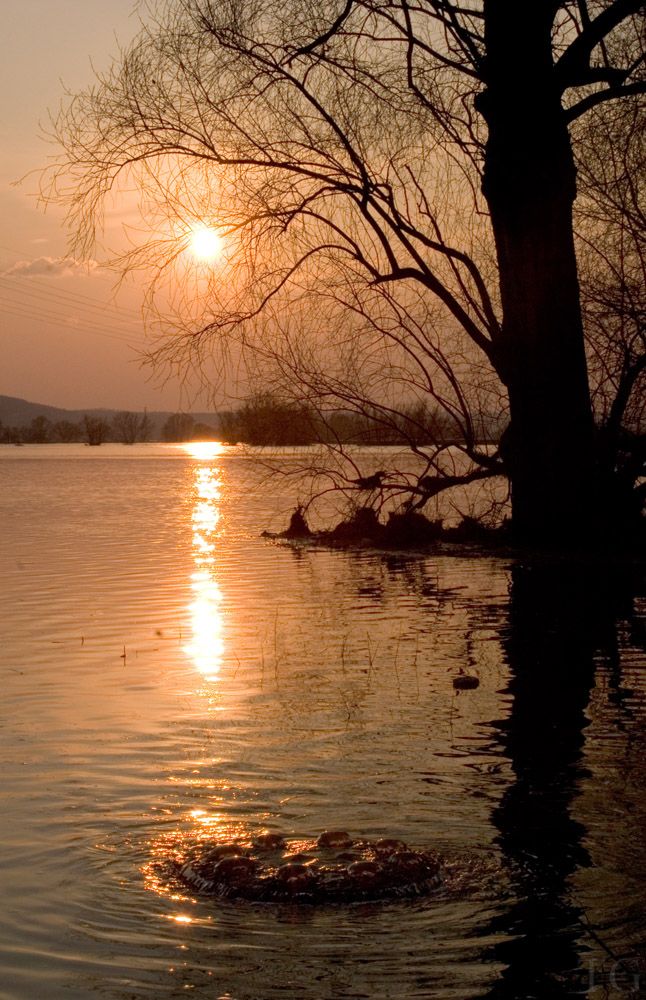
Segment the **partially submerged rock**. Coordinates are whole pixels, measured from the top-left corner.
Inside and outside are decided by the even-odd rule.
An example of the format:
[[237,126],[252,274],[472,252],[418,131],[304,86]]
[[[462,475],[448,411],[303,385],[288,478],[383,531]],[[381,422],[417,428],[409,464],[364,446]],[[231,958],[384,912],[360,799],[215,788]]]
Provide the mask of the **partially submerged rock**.
[[250,842],[202,845],[177,864],[177,875],[181,881],[201,893],[220,898],[273,903],[288,902],[310,904],[349,903],[414,898],[430,894],[438,885],[440,878],[440,860],[433,852],[410,850],[404,842],[394,838],[376,840],[354,839],[344,831],[325,831],[316,841],[288,839],[279,834],[260,834]]

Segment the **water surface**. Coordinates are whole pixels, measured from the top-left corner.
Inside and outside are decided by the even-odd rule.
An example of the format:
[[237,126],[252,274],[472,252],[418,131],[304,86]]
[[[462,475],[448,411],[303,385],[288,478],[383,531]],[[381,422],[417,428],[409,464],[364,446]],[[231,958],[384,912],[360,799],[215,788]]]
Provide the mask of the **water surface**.
[[[567,565],[521,566],[507,559],[294,549],[260,539],[262,528],[283,528],[296,499],[288,480],[273,481],[237,450],[147,445],[0,447],[2,614],[2,812],[0,997],[13,998],[198,996],[239,1000],[362,998],[447,998],[635,995],[644,949],[645,708],[643,584]],[[209,901],[170,890],[159,877],[159,859],[180,844],[271,829],[308,838],[331,826],[365,836],[394,836],[444,853],[446,882],[432,899],[404,903],[325,908],[256,906]],[[452,682],[462,671],[478,676],[479,688],[458,693]]]

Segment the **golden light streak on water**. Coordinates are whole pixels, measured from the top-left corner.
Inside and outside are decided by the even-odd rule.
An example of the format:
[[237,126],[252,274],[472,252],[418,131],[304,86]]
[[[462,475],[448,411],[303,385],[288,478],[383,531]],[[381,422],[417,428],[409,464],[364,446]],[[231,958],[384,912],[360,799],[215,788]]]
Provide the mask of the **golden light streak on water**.
[[[195,570],[191,575],[191,588],[195,597],[189,607],[192,638],[184,650],[192,659],[198,671],[209,681],[218,680],[225,648],[223,638],[222,594],[216,578],[217,563],[216,555],[221,516],[219,506],[221,495],[220,471],[215,465],[199,464],[194,470],[194,502],[191,516],[193,537],[193,561]],[[223,446],[217,442],[193,442],[185,447],[191,456],[202,461],[210,460],[220,454]]]

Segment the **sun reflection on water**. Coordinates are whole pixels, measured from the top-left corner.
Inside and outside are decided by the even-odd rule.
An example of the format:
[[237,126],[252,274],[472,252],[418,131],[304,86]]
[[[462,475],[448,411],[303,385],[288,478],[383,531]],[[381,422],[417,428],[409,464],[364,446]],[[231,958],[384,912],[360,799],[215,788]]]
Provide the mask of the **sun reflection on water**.
[[[218,540],[222,532],[222,477],[217,458],[226,449],[216,442],[195,442],[185,446],[186,453],[195,460],[192,470],[192,501],[190,511],[192,534],[192,571],[190,575],[192,598],[189,607],[191,639],[183,649],[205,681],[213,682],[219,680],[224,653],[222,594],[218,582]],[[185,814],[179,828],[163,830],[153,844],[150,858],[142,869],[146,886],[149,890],[166,897],[175,905],[167,918],[179,926],[206,923],[186,913],[185,908],[192,901],[178,875],[179,869],[192,849],[217,841],[238,839],[247,834],[242,823],[213,808],[193,808]],[[195,760],[195,770],[178,778],[172,775],[170,781],[180,781],[186,791],[199,795],[205,789],[212,793],[217,787],[212,773],[201,771],[202,760]]]
[[193,458],[200,460],[211,460],[223,454],[227,447],[222,442],[214,441],[192,441],[183,445],[184,451]]
[[[191,516],[193,539],[193,555],[194,571],[191,575],[191,588],[195,596],[189,608],[191,619],[191,643],[184,649],[191,657],[198,671],[209,681],[218,679],[224,652],[222,602],[222,595],[216,577],[216,542],[221,529],[221,515],[220,510],[221,490],[220,469],[208,464],[198,464],[194,471],[194,502]],[[207,462],[221,454],[223,447],[219,442],[192,442],[186,446],[187,453],[201,462]]]

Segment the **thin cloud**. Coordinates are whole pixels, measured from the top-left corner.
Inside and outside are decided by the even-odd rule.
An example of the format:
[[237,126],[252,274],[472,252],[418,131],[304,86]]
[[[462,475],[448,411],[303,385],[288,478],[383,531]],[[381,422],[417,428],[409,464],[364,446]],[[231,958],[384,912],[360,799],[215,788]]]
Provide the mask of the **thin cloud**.
[[19,261],[3,272],[2,276],[38,276],[55,277],[88,276],[101,266],[94,260],[83,262],[69,258],[57,258],[42,256],[29,261],[27,260]]

